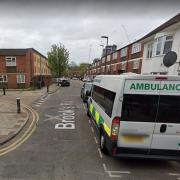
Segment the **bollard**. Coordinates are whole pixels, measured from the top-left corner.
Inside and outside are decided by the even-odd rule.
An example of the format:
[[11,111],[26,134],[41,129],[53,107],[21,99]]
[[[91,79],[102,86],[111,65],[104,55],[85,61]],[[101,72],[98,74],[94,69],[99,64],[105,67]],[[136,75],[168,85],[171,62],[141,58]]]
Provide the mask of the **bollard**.
[[3,87],[3,94],[6,95],[6,89],[7,88]]
[[47,85],[47,94],[49,91],[49,85]]
[[21,113],[20,98],[16,98],[17,104],[17,113]]

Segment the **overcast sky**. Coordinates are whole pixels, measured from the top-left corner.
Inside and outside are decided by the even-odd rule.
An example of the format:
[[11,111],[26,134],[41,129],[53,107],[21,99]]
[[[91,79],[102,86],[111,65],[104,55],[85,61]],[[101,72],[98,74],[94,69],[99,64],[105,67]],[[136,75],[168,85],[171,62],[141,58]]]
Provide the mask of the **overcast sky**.
[[70,61],[75,61],[76,63],[85,62],[92,62],[93,59],[101,56],[102,48],[100,45],[105,45],[106,41],[100,38],[103,34],[109,37],[109,44],[117,44],[118,48],[122,47],[133,41],[138,39],[180,12],[180,1],[176,0],[167,1],[161,0],[157,1],[135,0],[124,0],[115,1],[117,0],[105,1],[77,1],[75,0],[71,2],[67,0],[61,1],[52,0],[50,1],[31,1],[21,0],[17,1],[5,0],[0,0],[0,48],[26,48],[33,47],[46,56],[52,44],[60,42],[63,43],[70,53]]

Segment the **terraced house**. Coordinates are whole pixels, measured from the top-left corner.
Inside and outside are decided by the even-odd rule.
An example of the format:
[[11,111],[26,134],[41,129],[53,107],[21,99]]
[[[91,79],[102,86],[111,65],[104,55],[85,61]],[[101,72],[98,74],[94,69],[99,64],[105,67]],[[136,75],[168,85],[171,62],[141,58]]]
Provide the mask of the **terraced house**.
[[13,89],[16,88],[27,88],[31,86],[37,86],[40,88],[41,86],[45,86],[51,83],[51,73],[48,67],[48,62],[46,57],[36,50],[32,48],[28,48],[26,49],[0,49],[0,84],[1,88],[5,86],[7,88]]
[[[99,61],[99,66],[95,60],[93,63],[87,70],[87,75],[94,76],[101,74],[119,74],[129,72],[133,72],[135,73],[148,75],[149,74],[174,75],[180,75],[180,14],[178,14],[172,18],[155,29],[149,33],[138,40],[121,48],[110,54],[106,57],[102,57]],[[164,55],[171,51],[175,51],[177,55],[177,59],[174,65],[168,68],[164,66],[163,61]],[[101,71],[97,70],[101,68]]]

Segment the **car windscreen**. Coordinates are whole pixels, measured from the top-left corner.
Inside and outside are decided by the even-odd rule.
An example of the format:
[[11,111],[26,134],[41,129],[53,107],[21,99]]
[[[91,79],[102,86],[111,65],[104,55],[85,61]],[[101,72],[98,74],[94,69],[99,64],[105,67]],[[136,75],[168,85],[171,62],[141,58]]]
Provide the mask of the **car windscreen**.
[[91,90],[92,86],[92,84],[85,84],[85,89],[87,90]]
[[161,97],[160,95],[159,106],[158,111],[157,122],[166,123],[180,123],[180,96],[170,96],[162,95]]
[[128,121],[145,122],[155,122],[157,111],[159,96],[157,95],[140,95],[128,94],[124,94],[122,109],[122,117],[121,115],[122,121]]

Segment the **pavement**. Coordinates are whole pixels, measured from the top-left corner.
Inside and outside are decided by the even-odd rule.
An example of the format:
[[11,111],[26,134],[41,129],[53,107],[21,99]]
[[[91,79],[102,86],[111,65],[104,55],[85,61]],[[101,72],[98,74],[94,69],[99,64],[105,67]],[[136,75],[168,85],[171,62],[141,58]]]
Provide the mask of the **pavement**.
[[99,136],[93,122],[86,114],[86,108],[80,97],[80,91],[83,83],[75,80],[71,82],[71,87],[60,87],[60,90],[55,93],[50,95],[38,108],[39,120],[35,131],[26,141],[17,148],[10,152],[0,157],[0,179],[5,180],[93,180],[107,180],[112,179],[135,180],[180,180],[180,164],[175,161],[145,160],[146,159],[137,160],[113,158],[107,155],[102,154],[99,148]]
[[[5,96],[1,94],[0,99],[0,145],[3,145],[16,136],[24,127],[29,119],[30,115],[28,110],[22,105],[21,109],[21,113],[19,115],[17,112],[16,98],[19,97],[21,100],[21,104],[30,105],[31,105],[33,101],[34,101],[42,96],[47,96],[47,88],[43,88],[40,90],[29,91],[25,90],[10,90],[6,91],[6,95]],[[55,93],[59,88],[54,84],[53,84],[49,87],[49,94]]]
[[2,145],[9,141],[10,140],[14,137],[20,132],[27,122],[29,118],[29,114],[27,110],[25,108],[21,108],[21,113],[18,114],[16,104],[14,104],[8,101],[1,101],[0,104],[0,116],[0,145]]
[[[6,96],[5,94],[4,96],[1,88],[0,95],[0,99],[10,101],[15,102],[17,97],[20,98],[22,103],[28,105],[30,105],[40,97],[44,95],[48,95],[47,91],[47,87],[43,87],[42,89],[30,90],[14,90],[10,89],[9,91],[7,88],[6,92]],[[49,94],[55,93],[59,88],[56,84],[51,84],[53,85],[49,86]]]

